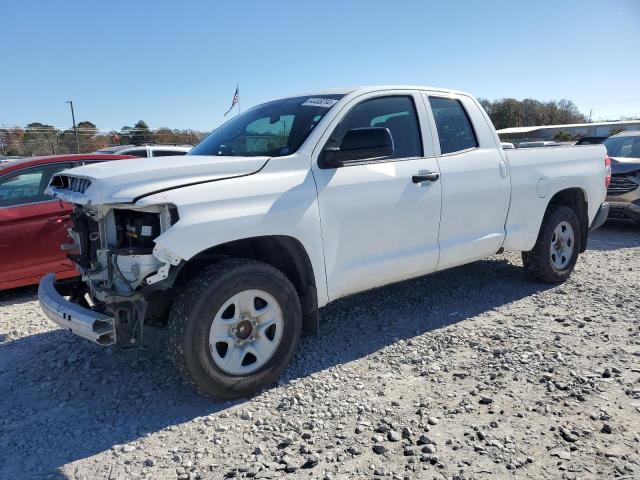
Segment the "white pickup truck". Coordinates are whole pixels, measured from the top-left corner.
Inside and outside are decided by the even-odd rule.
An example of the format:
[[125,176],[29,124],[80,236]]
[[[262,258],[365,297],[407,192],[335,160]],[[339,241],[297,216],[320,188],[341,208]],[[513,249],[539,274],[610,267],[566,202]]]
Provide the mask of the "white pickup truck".
[[384,86],[331,91],[276,100],[254,107],[220,126],[185,156],[96,164],[63,171],[52,178],[48,192],[74,204],[71,255],[83,278],[74,284],[56,284],[52,273],[42,279],[38,296],[45,315],[65,329],[103,345],[141,343],[144,322],[169,325],[169,351],[179,371],[202,393],[221,398],[241,397],[274,383],[292,357],[302,331],[318,330],[318,309],[340,297],[483,259],[504,249],[522,251],[523,264],[537,281],[556,283],[567,280],[586,244],[588,232],[605,222],[608,206],[604,201],[610,174],[603,145],[504,151],[487,114],[472,96],[458,91],[409,86]]

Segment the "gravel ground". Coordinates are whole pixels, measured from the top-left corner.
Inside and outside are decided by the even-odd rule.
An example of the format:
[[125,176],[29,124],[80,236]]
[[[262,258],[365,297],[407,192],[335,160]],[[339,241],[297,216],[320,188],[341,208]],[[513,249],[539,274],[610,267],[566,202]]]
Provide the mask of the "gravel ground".
[[148,328],[147,350],[123,351],[101,348],[53,327],[40,313],[33,288],[0,293],[0,478],[111,479],[332,478],[377,478],[410,479],[437,478],[640,478],[640,227],[620,223],[608,225],[594,234],[569,283],[554,287],[533,283],[524,274],[518,254],[502,254],[477,263],[341,300],[322,310],[321,336],[304,338],[296,358],[279,385],[245,401],[214,403],[199,397],[182,385],[163,351],[164,331]]

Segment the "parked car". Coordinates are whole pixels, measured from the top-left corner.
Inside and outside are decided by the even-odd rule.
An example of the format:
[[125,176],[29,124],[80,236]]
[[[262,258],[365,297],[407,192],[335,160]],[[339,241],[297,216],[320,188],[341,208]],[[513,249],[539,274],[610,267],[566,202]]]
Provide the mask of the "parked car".
[[110,154],[129,155],[142,158],[168,156],[184,155],[190,151],[193,147],[192,145],[174,145],[152,144],[145,144],[141,145],[127,145],[108,147],[99,150],[95,153],[104,154]]
[[422,87],[369,87],[281,99],[249,109],[215,130],[185,157],[142,160],[112,167],[87,166],[54,175],[48,188],[56,197],[75,204],[73,233],[78,250],[74,257],[91,300],[92,309],[66,300],[57,291],[52,274],[40,282],[39,299],[46,316],[69,331],[103,345],[140,343],[144,320],[168,322],[170,354],[178,369],[200,392],[222,398],[242,397],[275,382],[294,354],[302,330],[318,331],[318,308],[344,296],[489,257],[502,249],[521,251],[525,269],[537,280],[554,284],[567,280],[586,245],[589,229],[598,228],[607,216],[605,147],[599,146],[504,150],[487,114],[476,100],[466,93]]
[[0,290],[8,289],[38,283],[43,275],[53,271],[59,280],[79,275],[72,262],[66,258],[66,252],[61,250],[60,243],[69,243],[66,221],[73,205],[53,198],[43,193],[51,177],[55,173],[75,166],[134,157],[116,155],[65,155],[38,157],[30,157],[17,160],[10,160],[0,165],[0,266]]
[[612,176],[611,183],[608,189],[607,200],[610,204],[610,218],[624,218],[632,220],[640,225],[640,131],[618,133],[604,141],[604,145],[607,149],[608,154],[611,158]]

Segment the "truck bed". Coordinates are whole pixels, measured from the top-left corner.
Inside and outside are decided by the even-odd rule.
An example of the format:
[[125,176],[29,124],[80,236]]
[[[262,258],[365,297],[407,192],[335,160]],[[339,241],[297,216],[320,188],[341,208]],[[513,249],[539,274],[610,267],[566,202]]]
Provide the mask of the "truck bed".
[[[504,249],[526,251],[532,248],[536,240],[539,228],[549,200],[559,191],[569,188],[577,188],[581,190],[587,203],[589,224],[593,221],[600,206],[601,200],[607,192],[604,182],[606,148],[602,145],[581,145],[516,149],[504,151],[509,163],[512,193],[510,206],[505,227],[506,233]],[[598,196],[590,200],[589,194]]]

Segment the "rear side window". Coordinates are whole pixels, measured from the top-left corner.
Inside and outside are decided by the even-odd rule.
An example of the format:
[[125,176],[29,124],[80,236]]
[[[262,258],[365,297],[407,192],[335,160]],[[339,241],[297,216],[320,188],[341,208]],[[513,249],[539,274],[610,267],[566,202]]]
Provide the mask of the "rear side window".
[[136,150],[132,150],[126,151],[121,154],[134,156],[144,158],[148,156],[147,154],[147,150],[145,149],[134,149]]
[[432,109],[436,124],[440,145],[441,153],[446,154],[478,147],[477,139],[470,120],[460,101],[455,99],[436,97],[429,97],[430,104]]
[[394,145],[394,154],[389,158],[422,157],[422,143],[417,116],[412,98],[405,96],[389,96],[367,100],[357,105],[349,112],[332,133],[329,146],[339,146],[346,132],[354,128],[371,127],[381,127],[388,128],[392,136]]
[[184,155],[188,152],[176,150],[153,150],[151,154],[155,157],[168,156],[175,156]]

